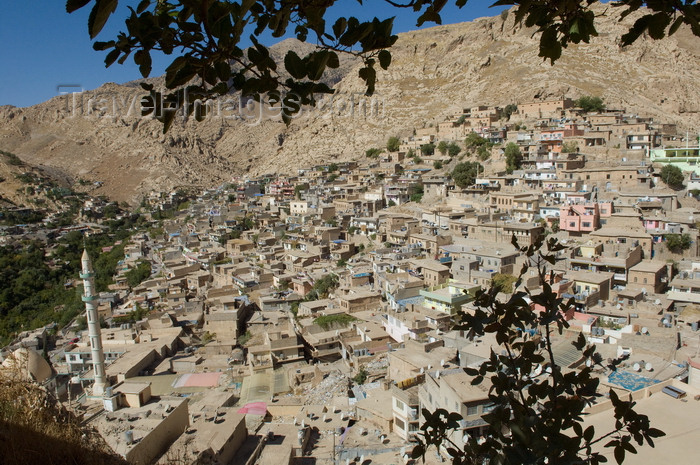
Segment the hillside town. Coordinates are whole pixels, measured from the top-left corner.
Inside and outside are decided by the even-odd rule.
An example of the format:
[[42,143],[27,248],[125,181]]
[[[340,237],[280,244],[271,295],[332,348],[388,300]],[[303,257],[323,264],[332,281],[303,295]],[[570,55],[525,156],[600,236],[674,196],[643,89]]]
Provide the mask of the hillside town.
[[[470,338],[466,331],[452,329],[456,312],[472,312],[479,293],[494,288],[502,302],[521,291],[533,294],[546,285],[565,301],[567,329],[554,335],[554,356],[563,370],[580,370],[586,362],[571,345],[581,331],[605,359],[624,358],[615,371],[602,365],[593,370],[602,391],[631,395],[667,435],[636,463],[655,463],[669,457],[688,464],[695,445],[675,439],[696,426],[700,403],[700,145],[696,136],[669,124],[614,109],[584,109],[568,97],[501,107],[475,106],[436,124],[414,129],[412,137],[389,139],[386,148],[369,148],[354,161],[301,167],[292,175],[270,174],[249,179],[232,173],[230,182],[218,187],[149,193],[138,208],[148,223],[122,240],[123,255],[106,290],[95,286],[93,266],[110,245],[91,256],[81,250],[81,270],[65,287],[79,291],[87,308],[86,325],[75,319],[63,327],[52,324],[21,332],[1,353],[6,369],[21,361],[26,374],[79,414],[83,422],[100,433],[111,449],[131,463],[265,464],[412,463],[411,451],[424,422],[423,409],[457,411],[463,419],[452,440],[457,448],[486,433],[483,416],[493,408],[488,384],[473,385],[464,368],[474,368],[502,349],[494,337]],[[87,236],[104,234],[102,212],[113,204],[90,196],[81,206],[80,221],[52,232],[59,235],[77,231]],[[521,248],[553,239],[561,245],[546,284],[533,266],[520,277],[520,270],[531,260]],[[3,247],[47,233],[38,222],[3,227]],[[604,424],[611,402],[604,397],[589,409],[586,424]],[[449,459],[445,450],[429,450],[425,463],[439,463]]]

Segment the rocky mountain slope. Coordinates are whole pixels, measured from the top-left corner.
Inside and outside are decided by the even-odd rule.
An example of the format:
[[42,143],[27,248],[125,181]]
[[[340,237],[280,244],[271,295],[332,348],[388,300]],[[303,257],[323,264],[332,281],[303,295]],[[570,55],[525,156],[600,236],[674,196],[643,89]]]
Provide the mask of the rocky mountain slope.
[[[162,135],[160,123],[126,111],[132,100],[138,104],[139,89],[133,85],[107,84],[82,96],[82,107],[64,95],[29,108],[0,107],[0,149],[11,151],[30,163],[48,167],[72,177],[103,181],[102,193],[120,200],[134,200],[151,189],[168,189],[181,184],[209,185],[230,180],[234,176],[293,171],[305,165],[362,157],[367,147],[382,146],[390,135],[408,135],[414,129],[460,113],[462,107],[483,104],[525,103],[538,98],[589,95],[602,95],[609,107],[622,108],[694,130],[700,126],[700,40],[684,30],[661,42],[643,38],[632,46],[620,49],[616,41],[634,17],[619,23],[615,11],[600,8],[599,35],[592,43],[569,47],[554,67],[537,56],[538,37],[532,37],[532,31],[514,26],[511,17],[500,16],[402,34],[392,50],[393,60],[388,72],[379,71],[376,94],[372,99],[363,96],[364,88],[357,74],[357,64],[347,59],[332,79],[338,92],[331,102],[305,112],[288,127],[276,120],[257,121],[227,118],[238,111],[225,111],[202,122],[177,120],[168,134]],[[88,98],[93,98],[104,112],[87,112]],[[282,54],[284,46],[307,47],[287,41],[276,53]]]

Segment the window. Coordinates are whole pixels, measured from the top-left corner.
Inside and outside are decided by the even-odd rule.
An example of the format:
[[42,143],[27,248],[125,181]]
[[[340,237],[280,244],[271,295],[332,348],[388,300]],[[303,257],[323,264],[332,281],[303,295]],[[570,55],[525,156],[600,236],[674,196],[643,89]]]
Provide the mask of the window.
[[575,222],[570,222],[569,226],[571,227],[575,227]]
[[405,425],[404,421],[398,418],[394,418],[394,423],[396,427],[402,430],[405,430]]
[[583,222],[583,227],[590,227],[591,225],[591,223],[589,222]]
[[647,278],[644,278],[643,281],[644,284],[647,284]]
[[398,409],[403,411],[405,406],[405,405],[401,400],[397,399],[395,399],[395,404]]
[[606,179],[610,179],[610,174],[607,174],[606,177]]
[[467,416],[477,415],[478,413],[478,406],[476,405],[474,406],[468,406],[467,409]]

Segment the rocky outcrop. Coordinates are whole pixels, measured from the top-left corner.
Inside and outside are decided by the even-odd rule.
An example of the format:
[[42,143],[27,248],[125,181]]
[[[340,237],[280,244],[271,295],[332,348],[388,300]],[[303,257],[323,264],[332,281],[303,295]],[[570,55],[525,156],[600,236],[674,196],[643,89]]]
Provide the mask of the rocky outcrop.
[[[126,85],[106,84],[74,101],[65,95],[29,108],[0,107],[0,149],[12,151],[32,164],[51,167],[74,176],[103,182],[102,192],[119,200],[134,200],[151,189],[168,189],[181,184],[209,185],[230,180],[233,176],[294,172],[299,167],[325,162],[358,158],[371,146],[382,146],[388,137],[408,135],[414,129],[460,113],[462,107],[480,104],[504,105],[560,96],[600,95],[610,107],[623,108],[692,130],[700,126],[700,40],[684,29],[661,42],[643,38],[630,47],[620,48],[616,41],[633,16],[620,23],[614,11],[601,9],[598,27],[599,35],[589,44],[571,45],[554,67],[537,56],[538,39],[527,29],[515,27],[506,15],[401,34],[392,50],[393,60],[388,71],[379,71],[375,97],[365,97],[363,83],[357,76],[358,63],[346,59],[329,79],[335,84],[336,96],[321,98],[316,108],[306,110],[287,127],[277,119],[240,118],[241,112],[224,103],[203,121],[177,119],[170,132],[163,136],[160,123],[127,111],[132,103],[138,106],[140,89],[132,83]],[[287,42],[280,47],[298,47],[301,54],[309,45]],[[283,50],[274,51],[281,58]]]

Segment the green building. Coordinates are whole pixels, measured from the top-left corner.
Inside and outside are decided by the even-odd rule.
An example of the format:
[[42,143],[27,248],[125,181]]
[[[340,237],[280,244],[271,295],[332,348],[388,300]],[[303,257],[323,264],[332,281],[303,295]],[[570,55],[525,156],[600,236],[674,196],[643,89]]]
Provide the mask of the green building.
[[683,171],[692,171],[700,176],[700,147],[696,146],[694,147],[666,148],[651,149],[649,153],[650,161],[654,163],[664,164],[670,164],[678,167]]

